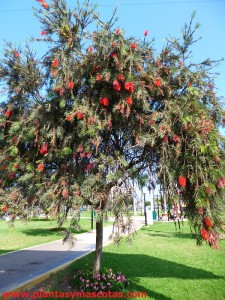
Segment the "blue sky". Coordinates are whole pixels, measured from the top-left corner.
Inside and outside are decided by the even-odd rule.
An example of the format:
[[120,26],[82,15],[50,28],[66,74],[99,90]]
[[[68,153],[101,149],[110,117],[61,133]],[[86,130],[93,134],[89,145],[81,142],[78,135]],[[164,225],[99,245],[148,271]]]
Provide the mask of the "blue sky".
[[[155,37],[155,46],[159,53],[164,41],[164,39],[170,35],[176,37],[180,37],[180,30],[184,23],[189,21],[193,11],[197,11],[195,21],[201,24],[201,28],[197,31],[196,38],[203,37],[200,41],[196,43],[192,50],[192,62],[200,62],[209,57],[216,60],[225,57],[225,0],[157,0],[97,0],[93,2],[98,4],[98,9],[101,16],[104,21],[108,20],[111,16],[113,10],[118,4],[118,26],[124,29],[127,36],[143,37],[143,32],[148,29],[150,38]],[[23,46],[25,41],[32,36],[39,37],[40,35],[41,25],[33,15],[32,6],[39,7],[39,3],[34,0],[0,0],[0,26],[1,30],[0,37],[0,57],[2,57],[2,52],[4,45],[3,40],[10,41],[14,44]],[[221,96],[225,94],[225,61],[214,71],[222,73],[215,82],[218,89],[217,94]],[[67,0],[68,6],[72,9],[76,4],[76,0]],[[39,45],[34,44],[33,49],[40,53]],[[51,1],[46,0],[47,3]]]

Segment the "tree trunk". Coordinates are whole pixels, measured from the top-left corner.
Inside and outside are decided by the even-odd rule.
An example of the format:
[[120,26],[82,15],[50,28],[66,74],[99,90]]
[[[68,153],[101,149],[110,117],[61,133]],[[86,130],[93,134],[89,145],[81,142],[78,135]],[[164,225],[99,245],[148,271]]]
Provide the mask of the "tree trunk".
[[95,275],[99,273],[101,265],[102,248],[103,246],[103,221],[102,219],[98,221],[96,221],[96,245],[95,256],[93,268],[93,274]]

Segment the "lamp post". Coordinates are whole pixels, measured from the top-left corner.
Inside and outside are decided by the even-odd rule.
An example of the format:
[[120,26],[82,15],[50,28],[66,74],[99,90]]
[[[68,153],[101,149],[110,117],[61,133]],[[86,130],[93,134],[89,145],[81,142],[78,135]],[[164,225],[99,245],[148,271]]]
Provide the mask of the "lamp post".
[[143,193],[144,197],[144,212],[145,222],[145,226],[147,226],[147,217],[146,206],[145,199],[146,193]]

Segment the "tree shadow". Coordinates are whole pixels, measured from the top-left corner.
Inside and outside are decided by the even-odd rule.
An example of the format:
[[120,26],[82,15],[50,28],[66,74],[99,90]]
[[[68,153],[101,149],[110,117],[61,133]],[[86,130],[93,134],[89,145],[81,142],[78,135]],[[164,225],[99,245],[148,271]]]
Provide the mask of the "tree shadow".
[[173,238],[175,237],[186,239],[191,239],[193,238],[193,234],[190,232],[183,232],[181,228],[181,230],[176,230],[174,227],[174,231],[168,231],[166,232],[165,230],[159,231],[161,230],[154,230],[154,227],[152,230],[149,226],[148,228],[141,228],[141,230],[143,233],[144,234],[153,237]]
[[[62,236],[64,233],[66,229],[65,227],[61,227],[61,228],[56,227],[54,228],[43,228],[25,229],[24,229],[20,231],[26,235],[33,236],[47,236],[56,235],[57,232],[59,236]],[[89,230],[79,229],[81,230],[72,229],[72,233],[77,234],[79,234],[87,232]]]

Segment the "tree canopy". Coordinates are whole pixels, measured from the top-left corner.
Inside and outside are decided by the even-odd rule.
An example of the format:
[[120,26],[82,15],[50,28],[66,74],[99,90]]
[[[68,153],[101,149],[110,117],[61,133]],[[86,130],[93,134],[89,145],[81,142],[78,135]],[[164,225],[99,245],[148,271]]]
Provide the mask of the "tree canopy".
[[[199,24],[193,25],[194,15],[189,23],[184,26],[181,37],[168,39],[158,56],[153,43],[148,38],[148,31],[144,32],[143,39],[127,37],[115,21],[115,11],[110,21],[104,23],[89,0],[82,4],[78,2],[74,10],[68,9],[64,0],[52,0],[49,5],[43,0],[37,0],[42,7],[34,11],[41,24],[41,38],[33,39],[46,44],[46,54],[39,60],[27,44],[24,50],[14,47],[8,42],[4,51],[4,57],[0,62],[0,80],[2,87],[1,93],[2,97],[0,123],[0,204],[3,209],[8,209],[12,216],[30,216],[37,206],[49,211],[62,224],[71,208],[77,211],[85,202],[97,210],[99,224],[102,217],[108,210],[112,210],[116,217],[114,237],[119,240],[120,233],[132,229],[129,220],[122,218],[123,214],[128,212],[127,204],[131,196],[127,188],[130,179],[137,174],[146,174],[151,180],[151,184],[161,184],[166,195],[179,194],[185,203],[188,217],[194,229],[199,243],[204,240],[214,247],[218,247],[219,232],[223,226],[219,215],[224,204],[225,171],[224,164],[224,140],[219,131],[219,127],[223,121],[224,112],[215,91],[212,69],[218,62],[208,59],[196,64],[191,61],[191,45],[196,42],[194,35]],[[77,222],[76,215],[71,222],[72,228]]]

